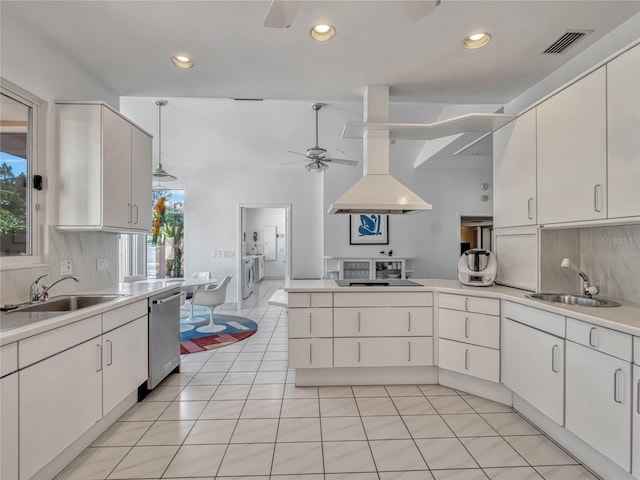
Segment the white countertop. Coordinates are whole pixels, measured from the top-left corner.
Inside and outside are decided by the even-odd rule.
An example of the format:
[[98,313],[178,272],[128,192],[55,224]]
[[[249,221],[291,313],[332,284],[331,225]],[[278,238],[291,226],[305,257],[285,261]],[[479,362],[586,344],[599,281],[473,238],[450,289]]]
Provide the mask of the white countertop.
[[0,312],[0,346],[10,343],[103,313],[109,310],[129,304],[169,290],[179,288],[179,284],[174,280],[168,279],[166,280],[149,280],[133,283],[119,284],[108,287],[101,287],[70,294],[115,294],[124,295],[111,301],[69,312]]
[[334,280],[290,280],[285,283],[285,292],[311,292],[315,291],[336,292],[387,292],[391,291],[416,292],[425,291],[487,297],[512,301],[543,310],[584,321],[597,325],[630,334],[640,336],[640,305],[623,303],[620,307],[590,307],[555,304],[525,297],[526,294],[531,292],[514,288],[495,285],[488,287],[465,286],[456,280],[416,279],[410,279],[423,286],[356,286],[342,287],[337,285]]

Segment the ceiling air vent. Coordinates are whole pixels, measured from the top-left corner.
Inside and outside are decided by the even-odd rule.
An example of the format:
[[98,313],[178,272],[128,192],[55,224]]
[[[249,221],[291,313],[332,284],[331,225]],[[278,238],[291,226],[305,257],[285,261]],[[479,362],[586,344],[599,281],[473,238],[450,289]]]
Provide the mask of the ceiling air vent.
[[564,52],[576,43],[587,35],[593,31],[590,30],[575,30],[571,31],[568,31],[562,35],[544,50],[543,53],[548,54],[559,54]]

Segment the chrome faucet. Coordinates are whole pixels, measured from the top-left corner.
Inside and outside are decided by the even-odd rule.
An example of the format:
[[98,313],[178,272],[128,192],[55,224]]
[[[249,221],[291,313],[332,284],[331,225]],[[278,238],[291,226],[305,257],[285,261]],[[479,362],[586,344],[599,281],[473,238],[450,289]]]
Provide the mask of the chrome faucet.
[[568,258],[564,258],[561,264],[561,267],[566,268],[578,274],[582,278],[583,282],[583,295],[586,297],[591,297],[599,293],[599,282],[597,279],[596,285],[591,285],[589,278],[585,272],[581,270]]
[[41,279],[47,276],[47,273],[37,278],[32,284],[30,288],[30,299],[32,303],[42,302],[47,300],[49,290],[54,286],[64,280],[71,279],[75,280],[76,282],[80,282],[81,278],[75,275],[65,275],[60,278],[49,285],[40,285],[39,282]]

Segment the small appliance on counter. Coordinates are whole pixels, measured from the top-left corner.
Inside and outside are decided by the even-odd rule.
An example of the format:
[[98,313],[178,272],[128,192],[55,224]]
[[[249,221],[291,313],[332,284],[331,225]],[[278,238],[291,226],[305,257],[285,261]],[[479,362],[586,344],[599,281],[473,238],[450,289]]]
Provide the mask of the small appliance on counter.
[[488,250],[482,249],[470,249],[463,253],[458,262],[458,276],[461,283],[472,286],[491,286],[494,282],[497,271],[497,261],[494,254]]

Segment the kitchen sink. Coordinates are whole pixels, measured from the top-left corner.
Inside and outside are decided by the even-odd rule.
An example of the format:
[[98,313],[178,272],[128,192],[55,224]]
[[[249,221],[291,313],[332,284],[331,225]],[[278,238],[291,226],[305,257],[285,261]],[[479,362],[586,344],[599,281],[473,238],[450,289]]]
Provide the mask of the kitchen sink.
[[58,312],[73,311],[84,308],[111,301],[123,297],[123,295],[113,294],[106,294],[102,295],[72,295],[55,297],[45,302],[30,304],[13,310],[13,312]]
[[553,303],[592,307],[615,307],[620,306],[620,303],[614,301],[587,297],[570,294],[556,293],[535,293],[533,294],[525,294],[526,297],[540,300]]

